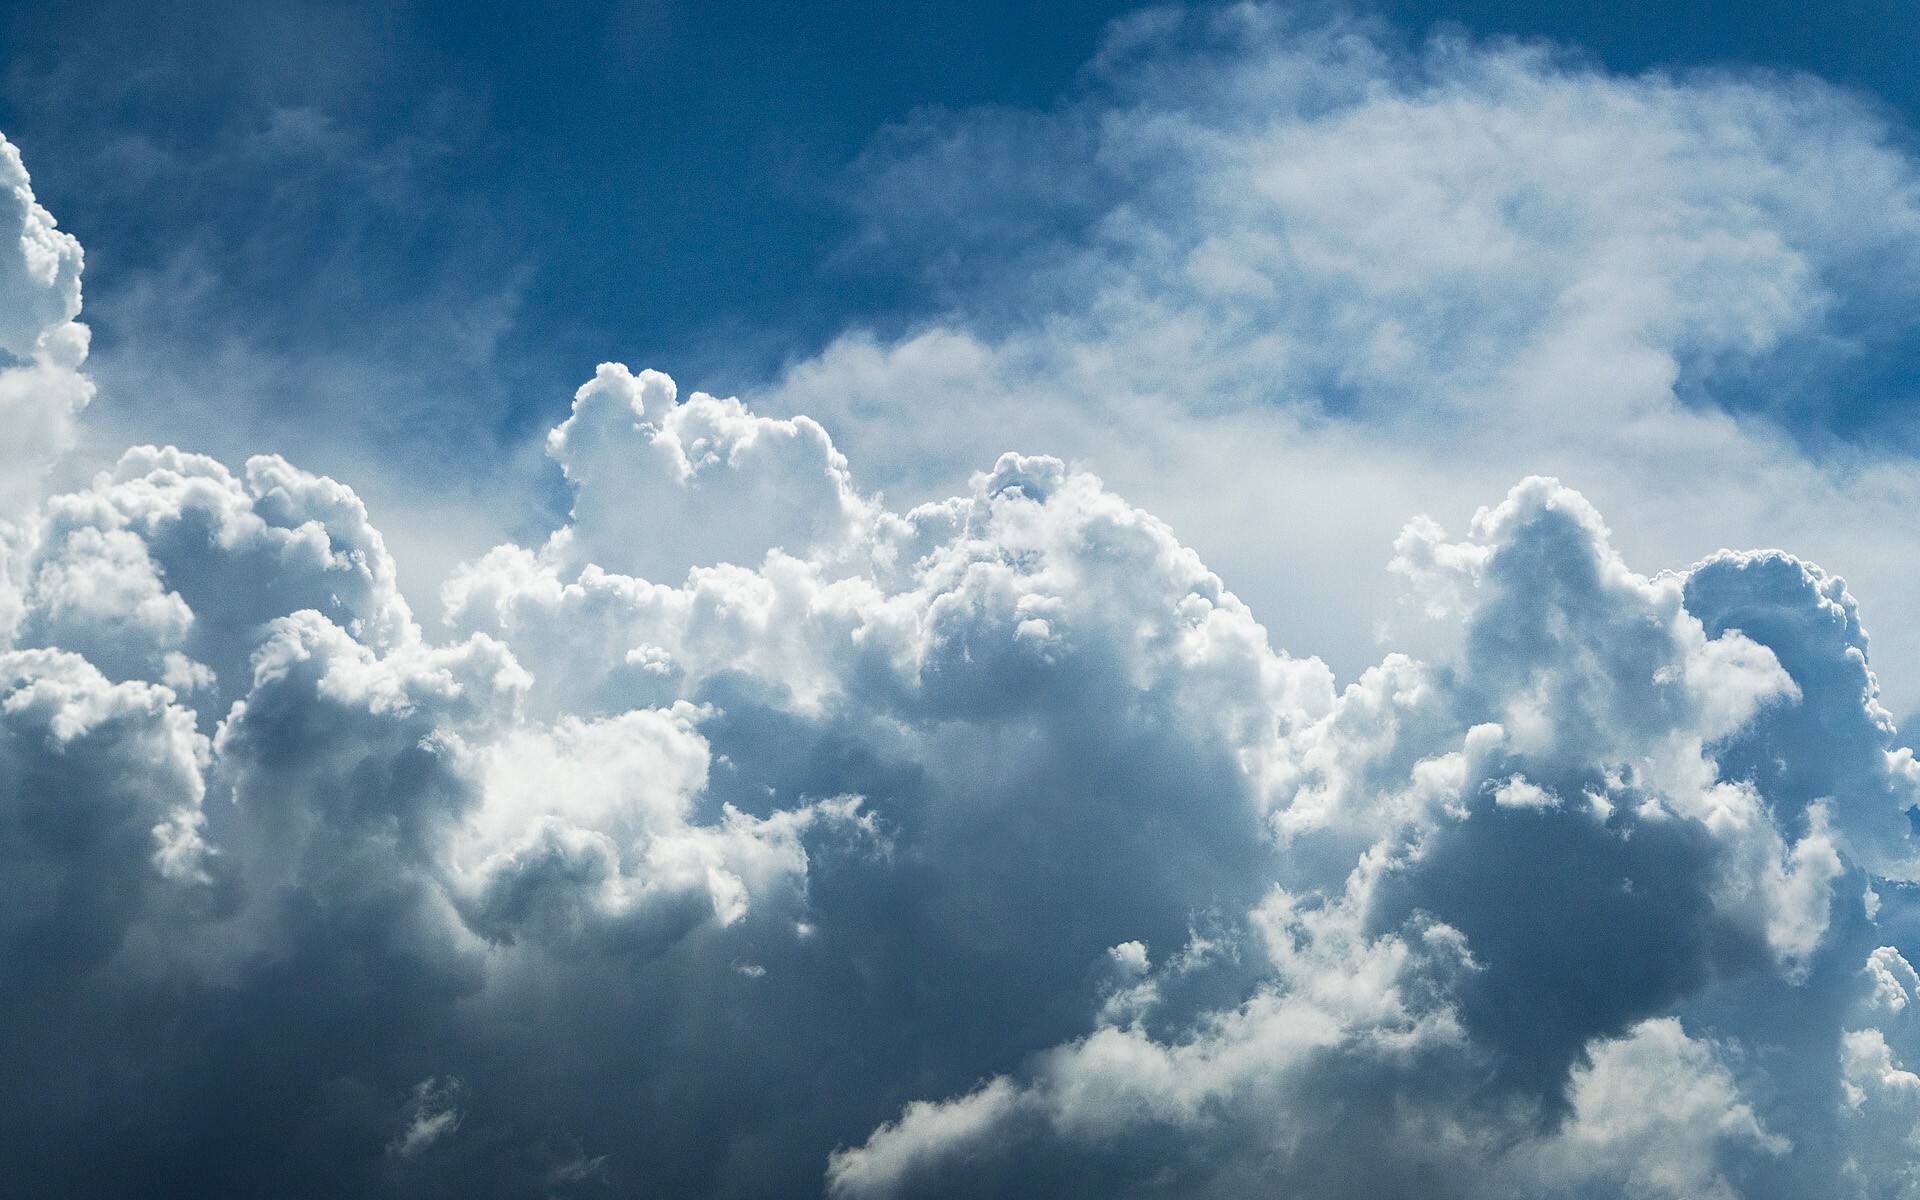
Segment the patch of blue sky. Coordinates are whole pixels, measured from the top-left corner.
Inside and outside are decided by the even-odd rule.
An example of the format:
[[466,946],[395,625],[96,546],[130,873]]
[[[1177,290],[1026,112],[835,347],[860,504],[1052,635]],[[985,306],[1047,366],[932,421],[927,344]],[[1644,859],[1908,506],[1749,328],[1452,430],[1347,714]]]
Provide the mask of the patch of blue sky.
[[[911,268],[849,252],[848,169],[885,129],[923,110],[1004,106],[1045,111],[1072,94],[1105,24],[1135,6],[1107,1],[1045,5],[654,3],[557,6],[433,4],[195,4],[159,12],[127,2],[13,6],[5,19],[7,55],[0,124],[36,165],[36,189],[87,246],[96,369],[107,375],[136,323],[158,319],[143,285],[170,271],[202,284],[186,304],[207,343],[255,342],[300,360],[327,361],[341,344],[422,358],[421,320],[464,316],[438,336],[480,342],[488,378],[464,375],[444,355],[419,384],[465,395],[462,412],[482,430],[513,439],[550,424],[584,365],[612,355],[672,363],[698,386],[741,391],[852,325],[905,328],[940,300]],[[1840,5],[1383,3],[1377,9],[1410,42],[1444,29],[1553,39],[1617,71],[1729,66],[1810,72],[1877,98],[1897,123],[1920,111],[1910,66],[1919,36],[1894,2]],[[1869,436],[1859,415],[1909,397],[1912,371],[1905,332],[1849,366],[1846,410],[1812,404],[1809,418]],[[1765,385],[1729,377],[1727,400],[1766,407]],[[420,435],[447,433],[436,403]],[[938,230],[910,254],[938,258]],[[103,410],[131,402],[105,389]],[[162,308],[181,314],[177,290]]]

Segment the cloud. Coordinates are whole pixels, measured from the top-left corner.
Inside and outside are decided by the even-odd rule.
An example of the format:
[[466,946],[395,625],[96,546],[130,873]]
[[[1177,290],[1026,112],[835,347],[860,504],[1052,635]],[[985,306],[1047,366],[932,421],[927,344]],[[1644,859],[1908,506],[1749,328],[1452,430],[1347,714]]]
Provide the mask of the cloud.
[[[1523,48],[1441,45],[1408,60],[1352,26],[1305,29],[1240,9],[1121,25],[1098,68],[1128,82],[1115,110],[1074,109],[1000,141],[1058,140],[1066,170],[996,331],[936,329],[890,347],[853,337],[786,379],[871,447],[875,431],[851,416],[931,372],[972,393],[921,391],[929,443],[972,473],[914,505],[887,500],[818,420],[678,389],[666,375],[605,363],[546,442],[573,500],[561,527],[464,562],[423,620],[398,592],[398,562],[351,487],[265,454],[237,469],[177,447],[136,447],[82,487],[26,495],[1,533],[0,906],[0,1176],[13,1194],[1106,1196],[1781,1197],[1912,1190],[1920,773],[1877,689],[1861,607],[1840,577],[1782,551],[1720,553],[1650,575],[1582,491],[1512,462],[1587,437],[1572,382],[1597,362],[1621,366],[1593,465],[1606,485],[1722,451],[1699,522],[1738,521],[1734,474],[1833,506],[1906,467],[1891,455],[1843,481],[1764,418],[1689,403],[1680,382],[1709,359],[1760,359],[1808,332],[1846,273],[1905,243],[1871,222],[1852,250],[1813,237],[1829,175],[1894,203],[1908,168],[1853,106],[1811,84],[1610,79]],[[1460,492],[1509,471],[1457,538],[1409,504],[1369,553],[1391,561],[1410,644],[1352,672],[1292,653],[1172,526],[1078,463],[979,447],[1044,428],[1083,432],[1099,381],[1123,475],[1153,460],[1242,480],[1340,451],[1297,484],[1318,506],[1262,509],[1259,545],[1300,596],[1347,564],[1309,553],[1319,514],[1340,514],[1342,539],[1453,463]],[[1387,335],[1343,399],[1325,390],[1368,313],[1425,311],[1438,280],[1458,299]],[[1290,233],[1286,246],[1163,245],[1195,213]],[[25,275],[1,277],[0,310],[68,330],[78,312]],[[1199,54],[1228,67],[1172,109],[1167,80]],[[1462,449],[1501,424],[1518,434],[1470,464]],[[1631,527],[1676,493],[1648,490],[1626,504]],[[1261,295],[1241,322],[1203,297]],[[1113,208],[1110,174],[1141,189]],[[911,191],[910,154],[884,183]]]
[[1575,1072],[1572,1117],[1559,1134],[1531,1152],[1549,1187],[1603,1182],[1629,1197],[1734,1197],[1742,1194],[1727,1168],[1728,1152],[1755,1154],[1760,1162],[1791,1152],[1791,1142],[1766,1130],[1713,1046],[1688,1038],[1677,1021],[1664,1019],[1642,1023],[1630,1036],[1603,1044],[1593,1052],[1591,1065]]
[[[583,513],[642,497],[654,511],[792,488],[832,522],[748,526],[758,565],[670,565],[659,583],[587,562],[582,526],[475,561],[448,584],[445,632],[429,637],[394,594],[382,543],[344,487],[263,458],[242,477],[178,451],[134,450],[117,473],[39,509],[22,635],[89,646],[122,683],[65,649],[20,649],[21,693],[115,697],[154,729],[126,752],[177,764],[173,791],[92,747],[22,770],[25,798],[100,806],[116,852],[89,859],[95,835],[53,837],[38,854],[84,883],[43,889],[37,934],[74,950],[16,949],[102,1025],[101,1058],[16,1054],[5,1066],[45,1145],[58,1147],[103,1100],[89,1090],[48,1104],[53,1079],[123,1064],[140,1086],[111,1104],[120,1149],[76,1186],[111,1191],[123,1169],[222,1186],[358,1192],[662,1186],[683,1193],[907,1194],[969,1178],[999,1191],[1237,1194],[1252,1186],[1426,1187],[1431,1195],[1740,1194],[1807,1139],[1840,1145],[1843,1016],[1793,1035],[1795,1051],[1826,1052],[1835,1086],[1822,1125],[1779,1105],[1746,1065],[1782,1051],[1690,1013],[1760,982],[1863,1004],[1865,951],[1842,965],[1827,950],[1867,922],[1863,879],[1895,895],[1913,854],[1881,833],[1915,791],[1864,678],[1838,582],[1785,557],[1716,558],[1686,576],[1635,574],[1586,500],[1550,479],[1526,480],[1454,543],[1430,520],[1400,539],[1408,575],[1452,596],[1453,654],[1426,664],[1395,655],[1342,689],[1318,660],[1289,658],[1168,527],[1057,460],[1006,455],[952,499],[893,514],[856,490],[823,437],[800,461],[714,454],[705,480],[625,414],[626,471],[570,473]],[[1832,764],[1819,782],[1749,772],[1759,746]],[[804,427],[719,403],[740,447]],[[74,746],[100,719],[10,700]],[[27,1191],[51,1186],[53,1160],[18,1154],[4,1167]],[[266,1090],[279,1099],[223,1126],[209,1108]],[[578,420],[552,439],[556,455],[589,454]],[[665,377],[600,374],[667,402]],[[1649,1089],[1671,1099],[1658,1120],[1627,1099]],[[1857,670],[1849,687],[1822,683],[1833,657]],[[150,1044],[157,1011],[177,1032]]]
[[1900,596],[1916,480],[1901,399],[1872,390],[1916,353],[1911,283],[1920,246],[1915,167],[1875,109],[1815,80],[1729,73],[1616,77],[1548,46],[1441,38],[1414,51],[1366,21],[1310,19],[1284,7],[1237,5],[1154,12],[1115,26],[1080,91],[1050,112],[923,113],[875,142],[859,176],[865,232],[854,251],[891,270],[917,272],[940,304],[923,323],[896,336],[855,329],[751,397],[758,408],[810,413],[831,431],[863,480],[903,499],[938,495],[1007,447],[1077,461],[1172,524],[1260,614],[1286,646],[1323,655],[1348,679],[1377,658],[1376,633],[1419,634],[1377,578],[1378,552],[1414,511],[1457,522],[1527,473],[1563,477],[1616,519],[1626,548],[1650,568],[1680,569],[1725,545],[1789,545],[1843,573],[1888,612],[1879,623],[1881,664],[1920,662]]
[[73,236],[58,229],[53,216],[36,201],[17,147],[0,136],[0,417],[9,431],[0,458],[0,519],[36,494],[43,474],[74,440],[73,417],[92,399],[93,385],[78,371],[87,354],[90,331],[76,320],[81,306],[82,248]]
[[402,1158],[411,1158],[418,1155],[446,1136],[458,1131],[459,1115],[456,1104],[460,1089],[459,1080],[442,1081],[437,1078],[428,1078],[415,1087],[411,1104],[413,1116],[404,1133],[389,1144],[387,1153]]
[[622,364],[607,364],[577,392],[571,415],[549,434],[548,449],[576,490],[571,522],[548,552],[576,566],[592,563],[614,572],[674,583],[690,567],[731,563],[756,564],[771,549],[805,557],[835,552],[865,516],[841,458],[823,429],[808,417],[777,421],[749,413],[737,399],[721,400],[699,392],[680,404],[673,380],[654,370],[636,377]]
[[14,997],[68,984],[118,951],[132,928],[192,902],[191,893],[205,881],[209,848],[201,838],[203,775],[210,747],[166,689],[137,683],[112,684],[78,655],[60,651],[12,650],[0,660],[0,770],[7,782],[5,855],[8,900],[3,934],[9,963],[6,991]]
[[[1797,1134],[1772,1129],[1728,1071],[1671,1016],[1694,998],[1758,975],[1806,989],[1850,987],[1857,961],[1833,980],[1808,961],[1828,934],[1845,864],[1820,813],[1776,819],[1761,785],[1714,759],[1720,746],[1808,702],[1771,650],[1732,629],[1710,636],[1683,603],[1687,580],[1636,576],[1609,547],[1597,515],[1574,492],[1534,479],[1476,519],[1472,541],[1426,555],[1468,574],[1461,657],[1433,667],[1390,661],[1361,678],[1269,761],[1267,802],[1288,853],[1269,867],[1276,884],[1247,918],[1266,967],[1247,1000],[1166,1021],[1107,1015],[1095,1030],[1038,1057],[1018,1087],[1006,1076],[942,1109],[917,1106],[834,1160],[829,1179],[845,1195],[914,1194],[914,1179],[939,1191],[992,1148],[1018,1162],[1064,1155],[1111,1192],[1232,1195],[1257,1186],[1457,1195],[1536,1195],[1600,1185],[1639,1195],[1747,1194],[1728,1180],[1763,1175]],[[1156,1139],[1172,1133],[1188,1151],[1141,1162],[1116,1148]],[[1685,1114],[1649,1122],[1638,1096],[1669,1095]],[[1676,1129],[1689,1141],[1653,1144]]]

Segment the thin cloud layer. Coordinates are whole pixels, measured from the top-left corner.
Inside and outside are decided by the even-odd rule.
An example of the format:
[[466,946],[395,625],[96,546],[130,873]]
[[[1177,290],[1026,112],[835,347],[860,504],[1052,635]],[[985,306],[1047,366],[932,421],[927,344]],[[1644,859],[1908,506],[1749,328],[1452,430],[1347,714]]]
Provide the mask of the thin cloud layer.
[[[820,422],[677,389],[667,375],[604,364],[546,443],[574,496],[570,520],[535,545],[504,545],[456,570],[425,621],[399,596],[395,559],[351,488],[269,455],[233,468],[183,449],[138,447],[78,491],[23,495],[0,533],[0,1020],[0,1180],[16,1195],[524,1196],[1325,1195],[1696,1198],[1908,1195],[1920,1118],[1918,767],[1880,699],[1859,604],[1839,577],[1782,551],[1715,554],[1682,571],[1642,574],[1582,493],[1539,474],[1491,491],[1461,537],[1409,509],[1375,551],[1433,635],[1421,656],[1391,652],[1344,683],[1320,658],[1293,656],[1170,526],[1059,456],[989,454],[954,493],[904,510],[872,491]],[[1464,78],[1582,130],[1647,89],[1563,72],[1521,52],[1466,50],[1436,99],[1321,86],[1258,94],[1360,145],[1375,124],[1500,129],[1502,110],[1444,91]],[[0,277],[23,428],[66,429],[84,399],[77,251],[16,174],[23,268]],[[1532,416],[1565,436],[1549,385],[1493,354],[1438,373],[1436,408],[1381,415],[1391,464],[1399,429]],[[1805,279],[1742,315],[1675,275],[1676,323],[1728,354],[1819,309]],[[1726,414],[1689,411],[1667,381],[1622,403],[1666,433],[1690,421],[1801,481],[1827,470]],[[934,335],[869,352],[892,367],[958,346],[990,399],[1034,334]],[[1729,250],[1715,232],[1747,210],[1730,201],[1675,236],[1746,266],[1780,267],[1764,232]],[[1375,45],[1339,32],[1307,51],[1362,80],[1387,70]],[[1793,97],[1752,87],[1704,135],[1717,146]],[[1493,286],[1450,328],[1468,344],[1511,319]],[[1326,570],[1291,553],[1285,509],[1264,523],[1290,570]],[[1273,431],[1216,452],[1252,473]],[[1060,357],[1096,344],[1050,308]],[[817,391],[858,346],[794,372]],[[1113,56],[1171,34],[1147,22],[1121,31]],[[1194,444],[1231,427],[1170,410]],[[1694,94],[1662,84],[1653,129]],[[851,389],[827,411],[865,434]],[[63,434],[31,443],[35,473],[58,454]],[[1032,431],[981,425],[952,446]],[[1906,169],[1869,137],[1862,161]]]

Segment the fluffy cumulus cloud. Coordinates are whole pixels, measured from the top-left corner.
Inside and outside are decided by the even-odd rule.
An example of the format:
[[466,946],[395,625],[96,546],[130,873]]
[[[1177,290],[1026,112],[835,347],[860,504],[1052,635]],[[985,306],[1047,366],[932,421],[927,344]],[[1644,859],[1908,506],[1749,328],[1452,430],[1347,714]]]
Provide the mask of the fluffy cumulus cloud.
[[[1288,651],[1173,527],[1061,456],[981,453],[959,485],[912,505],[884,499],[816,421],[678,389],[666,375],[604,364],[546,443],[574,498],[562,528],[461,565],[428,615],[400,598],[393,555],[351,488],[268,455],[234,468],[186,449],[137,447],[80,489],[49,496],[24,466],[0,546],[0,1171],[9,1195],[543,1196],[1386,1196],[1670,1200],[1919,1195],[1920,771],[1880,695],[1860,605],[1839,576],[1783,551],[1706,554],[1686,569],[1645,572],[1582,491],[1518,470],[1454,533],[1410,506],[1374,548],[1421,639],[1352,673]],[[961,457],[1079,411],[1067,367],[1104,383],[1124,436],[1191,427],[1142,451],[1177,456],[1238,427],[1236,472],[1257,475],[1278,421],[1320,450],[1375,422],[1384,464],[1441,461],[1483,425],[1526,425],[1484,469],[1576,436],[1574,380],[1648,463],[1703,453],[1836,506],[1851,494],[1760,415],[1687,405],[1687,374],[1802,338],[1892,251],[1910,168],[1813,85],[1604,80],[1517,50],[1437,49],[1416,88],[1372,41],[1339,29],[1274,52],[1256,10],[1236,10],[1183,51],[1162,17],[1123,28],[1108,56],[1138,67],[1139,103],[1109,120],[1078,111],[1012,132],[1121,175],[1172,152],[1204,160],[1118,209],[1072,175],[1034,227],[978,234],[1047,244],[1091,204],[1099,237],[1068,261],[1034,250],[1039,309],[998,314],[1002,330],[840,346],[792,374],[857,441],[880,436],[851,414],[933,362],[979,384],[965,405],[922,392],[930,435]],[[0,271],[1,378],[48,463],[81,402],[78,249],[34,203],[9,146],[21,258]],[[1272,226],[1270,243],[1166,243],[1165,218],[1194,210]],[[1323,408],[1247,407],[1223,386],[1258,361]],[[1296,534],[1325,512],[1280,506],[1261,515],[1271,552],[1311,580]],[[1866,226],[1820,242],[1818,180],[1854,188]],[[1236,64],[1177,113],[1154,107],[1202,50]],[[1036,390],[1029,424],[992,425],[1012,360]],[[1387,505],[1357,476],[1334,502]],[[1113,267],[1088,308],[1087,255]],[[1121,350],[1167,356],[1157,383]]]
[[80,311],[82,250],[75,237],[59,230],[53,216],[36,201],[17,147],[0,136],[0,418],[8,434],[0,444],[0,519],[6,519],[22,504],[30,501],[44,472],[73,439],[73,418],[92,398],[92,384],[78,371],[88,352],[89,331],[75,319]]

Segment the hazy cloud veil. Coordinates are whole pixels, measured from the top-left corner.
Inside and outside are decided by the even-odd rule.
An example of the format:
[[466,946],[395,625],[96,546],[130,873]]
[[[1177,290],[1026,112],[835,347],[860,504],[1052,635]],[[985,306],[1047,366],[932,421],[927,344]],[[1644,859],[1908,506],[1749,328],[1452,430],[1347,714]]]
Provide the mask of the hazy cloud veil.
[[[78,246],[37,203],[13,146],[0,150],[0,1129],[0,1187],[14,1195],[1795,1197],[1920,1195],[1918,766],[1879,699],[1857,603],[1839,578],[1784,551],[1712,554],[1683,572],[1638,573],[1586,497],[1523,464],[1571,462],[1640,500],[1628,515],[1746,531],[1768,511],[1881,564],[1913,537],[1879,527],[1918,476],[1896,452],[1838,467],[1780,433],[1765,411],[1688,392],[1753,364],[1840,362],[1834,315],[1889,299],[1920,246],[1914,167],[1861,109],[1804,81],[1614,81],[1514,47],[1440,46],[1404,62],[1352,27],[1296,29],[1261,9],[1126,24],[1101,60],[1136,90],[1042,117],[982,116],[876,153],[874,191],[902,223],[939,194],[959,235],[1013,246],[997,280],[952,278],[953,317],[895,342],[855,333],[768,388],[764,412],[603,364],[546,443],[574,495],[571,519],[539,545],[504,545],[456,570],[425,618],[399,595],[394,560],[351,488],[267,454],[233,466],[178,448],[135,447],[80,491],[44,494],[88,397]],[[1083,469],[994,442],[1060,451],[1194,484],[1214,468],[1331,491],[1225,530],[1304,580],[1333,571],[1293,529],[1408,502],[1351,591],[1397,588],[1425,646],[1341,679],[1318,658],[1290,656],[1173,529]],[[999,140],[1054,148],[1057,205],[1008,230],[1004,200],[914,189]],[[842,433],[902,493],[971,470],[958,495],[890,506],[835,445]],[[1504,472],[1462,533],[1415,515],[1429,483],[1439,504]],[[1168,90],[1204,58],[1216,86]]]

